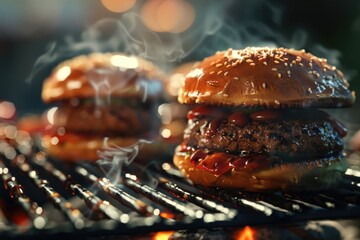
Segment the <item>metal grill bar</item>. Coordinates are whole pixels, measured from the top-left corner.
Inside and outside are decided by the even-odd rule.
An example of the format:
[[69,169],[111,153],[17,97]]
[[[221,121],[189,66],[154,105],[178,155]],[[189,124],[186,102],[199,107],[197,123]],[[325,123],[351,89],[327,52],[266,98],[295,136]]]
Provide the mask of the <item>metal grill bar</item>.
[[108,202],[103,200],[96,196],[90,191],[84,187],[80,184],[75,182],[70,175],[67,175],[60,170],[56,168],[46,159],[43,161],[35,161],[35,163],[42,167],[50,174],[57,178],[60,182],[64,184],[65,188],[69,190],[83,200],[88,207],[93,211],[97,212],[101,216],[103,215],[113,220],[120,221],[121,217],[123,213]]
[[26,161],[24,155],[20,154],[16,156],[13,162],[23,173],[27,175],[38,188],[42,190],[45,195],[54,206],[62,212],[73,225],[77,229],[82,229],[85,225],[85,218],[82,213],[78,209],[73,207],[71,203],[67,201],[56,191],[51,187],[48,181],[39,177],[37,172],[31,168],[31,167]]
[[165,206],[170,209],[183,214],[192,218],[200,218],[203,216],[203,212],[199,210],[197,211],[191,206],[182,202],[177,201],[166,195],[154,189],[147,185],[138,182],[138,178],[134,175],[130,174],[126,174],[125,176],[126,178],[124,182],[127,186],[131,188],[135,191],[145,196],[151,200],[161,204],[161,205]]
[[222,205],[210,200],[204,199],[204,198],[189,191],[187,191],[181,188],[177,185],[169,180],[163,177],[160,177],[159,180],[160,186],[167,190],[171,193],[175,194],[179,197],[185,200],[190,201],[200,206],[209,211],[214,212],[220,212],[226,214],[231,218],[232,218],[237,214],[237,210],[228,208]]
[[0,159],[0,175],[4,183],[5,188],[7,189],[9,194],[11,198],[15,200],[32,220],[33,226],[38,229],[41,229],[45,227],[47,223],[47,219],[46,214],[42,208],[35,202],[31,201],[29,197],[24,193],[23,187],[19,184],[14,176],[12,176],[9,170],[5,165],[2,159]]
[[106,178],[99,178],[93,174],[92,174],[86,169],[82,167],[79,166],[75,168],[76,172],[87,179],[93,183],[97,183],[97,186],[107,193],[110,196],[131,209],[141,214],[146,216],[151,215],[154,213],[154,208],[146,204],[142,201],[138,199],[112,184],[110,180]]
[[[146,176],[134,166],[122,169],[123,176],[120,183],[114,183],[90,166],[75,163],[73,168],[75,172],[72,179],[67,169],[56,164],[56,160],[48,159],[42,151],[30,151],[34,149],[29,140],[23,141],[6,138],[17,135],[13,132],[7,136],[1,136],[0,147],[0,178],[13,201],[22,207],[32,220],[33,225],[37,217],[43,217],[45,222],[43,228],[39,227],[34,232],[28,231],[26,236],[39,236],[43,234],[51,234],[48,229],[56,229],[62,233],[68,232],[70,237],[74,232],[78,236],[111,235],[121,233],[129,234],[141,231],[155,231],[181,229],[195,229],[213,227],[237,227],[247,225],[283,223],[293,223],[301,221],[324,219],[351,218],[360,216],[360,178],[360,172],[355,170],[349,170],[340,185],[341,190],[336,190],[317,193],[254,193],[224,190],[194,186],[187,180],[183,178],[178,170],[171,163],[163,164],[163,169],[158,169],[153,166],[148,168],[146,173],[159,182],[157,186],[149,185]],[[25,184],[26,188],[34,187],[43,191],[45,197],[69,220],[73,227],[64,231],[59,230],[60,223],[49,219],[55,209],[42,206],[46,211],[41,212],[32,195],[26,196],[24,192],[31,193],[31,189],[26,189],[20,184],[30,178],[34,186]],[[19,229],[7,219],[8,213],[2,213],[0,208],[0,240],[2,236],[19,238],[23,232],[13,230]],[[73,207],[72,200],[61,195],[62,189],[74,195],[83,200],[85,208],[96,213],[96,220],[90,216],[84,216],[78,208]],[[58,193],[47,180],[49,176],[55,177],[55,181],[61,183],[57,188],[61,188]],[[87,188],[84,182],[92,184],[101,190],[102,195]],[[17,174],[18,170],[24,175],[25,179]],[[112,201],[114,205],[107,202]],[[13,127],[9,130],[14,131]]]

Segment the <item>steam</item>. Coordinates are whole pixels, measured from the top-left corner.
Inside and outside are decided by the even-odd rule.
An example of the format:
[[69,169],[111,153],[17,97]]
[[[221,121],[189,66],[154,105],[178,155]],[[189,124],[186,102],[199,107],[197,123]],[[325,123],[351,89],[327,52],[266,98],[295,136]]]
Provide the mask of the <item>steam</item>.
[[132,145],[127,147],[121,147],[114,145],[108,143],[109,139],[105,137],[104,142],[104,146],[102,150],[98,151],[98,153],[100,160],[96,161],[98,165],[103,172],[109,178],[116,184],[119,180],[120,176],[120,172],[124,164],[127,165],[131,164],[138,154],[141,148],[145,144],[151,144],[151,141],[143,140],[141,139]]
[[[195,22],[188,31],[181,33],[157,33],[150,30],[144,25],[143,20],[136,12],[129,12],[122,15],[117,19],[102,19],[78,36],[67,36],[63,40],[50,44],[43,55],[36,61],[33,70],[28,79],[29,82],[38,79],[45,79],[56,65],[65,60],[76,56],[98,52],[121,52],[133,56],[138,56],[151,61],[166,71],[181,62],[197,59],[202,59],[219,51],[230,48],[239,49],[251,46],[263,46],[276,47],[280,46],[299,49],[306,47],[317,55],[329,59],[329,62],[339,66],[341,54],[336,50],[330,50],[318,44],[311,48],[308,35],[303,29],[295,29],[291,35],[285,35],[282,31],[283,11],[282,7],[262,0],[248,2],[246,6],[242,3],[239,10],[239,16],[245,17],[236,22],[227,16],[227,12],[233,1],[200,1],[191,1],[197,13]],[[133,145],[126,147],[121,147],[108,144],[108,139],[104,139],[104,150],[99,151],[99,165],[115,182],[119,180],[120,170],[124,164],[132,163],[142,146],[152,142],[142,139]],[[117,81],[118,77],[125,79],[131,79],[131,72],[103,69],[97,69],[89,73],[92,77],[91,83],[97,94],[95,100],[97,105],[104,104],[100,96],[100,92],[106,92],[108,97],[106,101],[110,103],[112,92],[125,86],[125,82]],[[143,102],[151,89],[143,82],[139,82],[138,91],[143,90]],[[270,15],[270,21],[260,21],[258,12],[261,8]]]

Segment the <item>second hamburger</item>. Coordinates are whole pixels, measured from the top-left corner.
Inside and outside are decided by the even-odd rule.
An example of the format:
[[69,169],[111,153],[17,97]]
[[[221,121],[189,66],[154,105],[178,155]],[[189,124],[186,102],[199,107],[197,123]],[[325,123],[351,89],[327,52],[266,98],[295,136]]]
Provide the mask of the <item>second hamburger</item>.
[[[68,161],[87,160],[98,160],[97,151],[102,149],[105,137],[108,137],[108,144],[123,147],[127,147],[134,144],[140,139],[151,140],[157,136],[161,122],[157,114],[158,103],[163,100],[163,92],[162,73],[152,64],[140,58],[120,53],[95,53],[88,55],[79,56],[61,63],[43,83],[42,99],[47,103],[59,103],[59,107],[50,109],[47,113],[49,124],[43,136],[43,144],[47,152],[53,157]],[[145,145],[141,153],[148,157],[157,151],[154,146]]]

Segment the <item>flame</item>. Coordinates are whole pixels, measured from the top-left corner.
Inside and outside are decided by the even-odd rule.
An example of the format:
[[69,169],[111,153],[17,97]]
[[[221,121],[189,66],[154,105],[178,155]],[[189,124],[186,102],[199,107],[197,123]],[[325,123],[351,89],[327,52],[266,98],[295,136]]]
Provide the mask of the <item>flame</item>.
[[168,239],[173,235],[174,231],[168,231],[164,232],[157,232],[152,238],[152,240],[166,240]]
[[255,240],[255,230],[250,227],[251,226],[247,226],[242,229],[243,230],[236,231],[234,239],[239,240]]

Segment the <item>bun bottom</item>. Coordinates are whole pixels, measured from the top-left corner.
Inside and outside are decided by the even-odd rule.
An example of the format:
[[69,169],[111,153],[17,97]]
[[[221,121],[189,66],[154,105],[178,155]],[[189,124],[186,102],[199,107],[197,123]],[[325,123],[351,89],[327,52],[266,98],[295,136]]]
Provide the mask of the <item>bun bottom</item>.
[[[50,156],[57,159],[70,162],[85,161],[96,161],[100,159],[98,152],[104,149],[104,136],[91,136],[91,137],[72,134],[70,141],[62,141],[56,144],[52,144],[53,135],[44,135],[42,138],[42,146],[44,147],[44,151]],[[147,161],[160,155],[164,150],[156,140],[154,142],[147,144],[142,145],[136,158],[136,161],[142,161],[142,159],[146,159]],[[109,137],[107,143],[110,146],[128,147],[138,142],[138,138]]]
[[214,187],[238,189],[249,191],[285,190],[290,191],[308,190],[313,191],[332,188],[339,182],[348,166],[345,156],[340,156],[336,159],[329,161],[310,161],[306,163],[287,163],[281,164],[275,167],[254,172],[250,172],[240,171],[233,169],[230,172],[223,175],[216,175],[204,169],[196,168],[191,162],[189,154],[183,154],[175,153],[173,161],[176,166],[184,175],[194,183],[208,187]]

